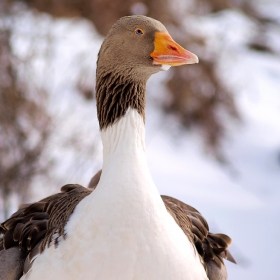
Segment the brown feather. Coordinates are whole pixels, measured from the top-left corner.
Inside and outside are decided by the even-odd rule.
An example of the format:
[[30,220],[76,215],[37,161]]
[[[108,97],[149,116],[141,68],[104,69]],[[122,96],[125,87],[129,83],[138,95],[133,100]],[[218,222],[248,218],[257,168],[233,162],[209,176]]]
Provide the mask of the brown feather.
[[25,225],[24,223],[20,223],[16,224],[16,225],[13,232],[13,238],[15,242],[19,241],[21,234],[22,231]]
[[89,185],[88,186],[89,189],[95,189],[97,186],[99,182],[102,172],[102,170],[99,170],[92,178],[90,181]]

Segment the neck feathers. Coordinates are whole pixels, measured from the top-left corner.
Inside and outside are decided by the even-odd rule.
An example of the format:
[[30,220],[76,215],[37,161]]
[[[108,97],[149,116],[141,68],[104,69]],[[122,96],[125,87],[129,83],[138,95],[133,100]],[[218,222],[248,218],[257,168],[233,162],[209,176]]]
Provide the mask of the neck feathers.
[[136,109],[138,113],[142,116],[143,120],[145,120],[145,104],[146,102],[145,97],[146,85],[146,81],[136,80],[133,76],[128,73],[111,73],[113,72],[101,73],[99,72],[97,75],[96,95],[97,103],[97,108],[98,118],[101,131],[102,130],[115,123],[122,117],[126,114],[128,108]]
[[117,156],[119,162],[121,158],[123,165],[127,161],[131,163],[132,157],[135,162],[140,154],[143,155],[145,154],[145,128],[144,124],[143,119],[135,109],[129,108],[124,116],[119,121],[105,129],[101,130],[101,134],[103,145],[103,155],[104,163],[106,166],[107,159],[110,158],[113,154]]

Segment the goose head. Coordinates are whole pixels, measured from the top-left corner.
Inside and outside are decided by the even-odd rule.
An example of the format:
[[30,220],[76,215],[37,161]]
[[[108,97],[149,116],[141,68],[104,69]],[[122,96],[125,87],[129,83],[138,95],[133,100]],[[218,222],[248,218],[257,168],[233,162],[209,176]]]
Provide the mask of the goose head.
[[147,79],[153,74],[163,70],[167,70],[171,66],[179,66],[185,64],[199,63],[196,55],[188,51],[182,47],[172,39],[164,25],[160,22],[154,19],[140,15],[121,17],[113,26],[103,43],[99,53],[97,66],[99,70],[110,67],[111,71],[123,72],[127,75],[132,76],[136,79]]

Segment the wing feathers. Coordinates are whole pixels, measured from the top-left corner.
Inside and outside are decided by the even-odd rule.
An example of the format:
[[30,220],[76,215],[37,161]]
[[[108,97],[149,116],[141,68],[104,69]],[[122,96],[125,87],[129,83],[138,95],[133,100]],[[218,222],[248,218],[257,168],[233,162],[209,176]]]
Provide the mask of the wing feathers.
[[231,238],[226,235],[221,233],[217,234],[210,233],[208,225],[206,221],[200,213],[194,208],[174,198],[167,196],[161,196],[164,202],[168,211],[187,236],[193,243],[204,262],[207,273],[210,280],[215,280],[219,279],[222,280],[227,279],[227,275],[225,267],[223,262],[223,258],[227,259],[232,262],[236,263],[234,259],[227,249],[231,243]]
[[[5,270],[4,266],[9,257],[11,257],[13,261],[17,258],[21,258],[21,274],[28,271],[32,265],[35,256],[42,251],[53,242],[57,246],[59,237],[62,236],[65,238],[64,228],[77,204],[86,196],[90,194],[91,190],[85,188],[79,185],[67,185],[62,188],[60,193],[47,197],[36,203],[21,205],[18,211],[12,215],[9,219],[0,225],[0,232],[3,236],[0,240],[0,256],[6,262],[0,263],[0,271]],[[20,254],[16,254],[14,249],[20,252]],[[20,267],[15,265],[14,269],[18,269]],[[12,270],[12,265],[8,267]],[[12,275],[13,271],[8,272]],[[10,278],[13,279],[20,279],[18,278]]]

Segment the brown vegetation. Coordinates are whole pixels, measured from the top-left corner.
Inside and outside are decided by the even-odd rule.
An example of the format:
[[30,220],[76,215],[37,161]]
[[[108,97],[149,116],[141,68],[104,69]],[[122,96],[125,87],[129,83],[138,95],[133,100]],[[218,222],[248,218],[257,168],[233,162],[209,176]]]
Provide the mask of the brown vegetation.
[[18,195],[21,199],[25,200],[30,182],[34,176],[46,170],[48,164],[40,162],[40,157],[45,147],[46,141],[48,137],[49,122],[49,118],[44,106],[44,93],[40,90],[36,90],[36,98],[30,96],[30,89],[27,82],[19,74],[18,70],[20,62],[14,55],[10,43],[12,30],[10,25],[5,25],[4,17],[11,13],[11,6],[7,3],[2,2],[0,13],[0,18],[2,16],[0,38],[0,180],[0,204],[5,217],[7,217],[9,208],[9,204],[12,194]]

